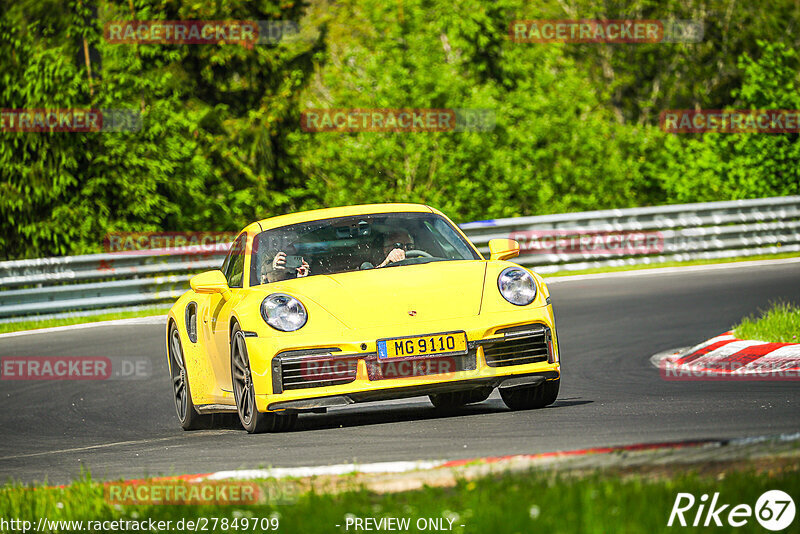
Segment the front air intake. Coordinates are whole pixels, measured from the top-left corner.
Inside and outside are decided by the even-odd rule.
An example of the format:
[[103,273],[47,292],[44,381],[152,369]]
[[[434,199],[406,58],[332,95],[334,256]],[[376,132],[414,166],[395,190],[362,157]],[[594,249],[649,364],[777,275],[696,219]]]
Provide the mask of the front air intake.
[[495,334],[504,334],[504,338],[484,344],[483,343],[484,355],[487,365],[491,367],[502,367],[543,362],[548,362],[549,350],[550,329],[540,324],[518,326],[499,330]]
[[352,382],[356,379],[358,360],[359,354],[339,355],[340,349],[336,348],[324,348],[322,349],[298,350],[288,351],[278,354],[273,360],[272,368],[273,374],[273,393],[280,393],[286,390],[292,390],[340,385]]

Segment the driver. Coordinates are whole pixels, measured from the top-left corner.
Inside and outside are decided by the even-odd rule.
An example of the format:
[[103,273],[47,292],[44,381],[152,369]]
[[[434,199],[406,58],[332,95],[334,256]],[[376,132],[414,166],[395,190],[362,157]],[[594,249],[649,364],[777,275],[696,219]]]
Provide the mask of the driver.
[[391,263],[395,263],[406,259],[406,251],[415,250],[414,242],[409,233],[404,230],[397,230],[384,236],[383,245],[383,254],[387,256],[377,267],[383,267]]

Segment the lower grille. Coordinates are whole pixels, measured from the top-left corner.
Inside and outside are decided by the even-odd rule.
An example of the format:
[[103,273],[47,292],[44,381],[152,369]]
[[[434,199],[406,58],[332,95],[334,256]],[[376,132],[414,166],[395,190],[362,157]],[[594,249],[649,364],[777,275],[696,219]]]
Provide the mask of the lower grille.
[[483,344],[485,360],[489,367],[502,367],[516,365],[522,365],[548,361],[549,353],[549,340],[550,332],[548,328],[541,325],[525,325],[520,327],[516,327],[500,330],[495,333],[507,335],[505,339]]
[[288,351],[277,355],[273,361],[273,389],[276,394],[286,390],[333,386],[352,382],[356,379],[358,359],[358,355],[337,355],[338,349],[316,349],[312,351]]

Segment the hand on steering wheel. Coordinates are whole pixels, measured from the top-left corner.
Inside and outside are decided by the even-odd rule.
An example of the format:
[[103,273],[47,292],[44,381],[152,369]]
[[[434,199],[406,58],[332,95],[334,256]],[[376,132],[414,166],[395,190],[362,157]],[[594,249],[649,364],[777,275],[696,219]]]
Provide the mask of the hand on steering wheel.
[[433,256],[425,251],[416,249],[413,249],[411,250],[406,251],[406,258],[412,258],[425,257],[430,258]]

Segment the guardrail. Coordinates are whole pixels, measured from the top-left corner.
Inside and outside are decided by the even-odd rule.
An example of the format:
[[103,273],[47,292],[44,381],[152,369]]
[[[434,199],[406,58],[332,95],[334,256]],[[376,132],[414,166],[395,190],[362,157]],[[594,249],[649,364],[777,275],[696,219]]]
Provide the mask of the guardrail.
[[[608,210],[481,221],[462,224],[461,228],[484,255],[488,255],[488,240],[495,238],[516,238],[521,241],[521,254],[515,261],[542,274],[595,268],[708,259],[720,259],[800,251],[800,196]],[[102,254],[0,262],[0,323],[24,320],[31,316],[56,317],[150,306],[176,299],[188,288],[188,279],[195,273],[220,267],[228,246],[219,246],[202,254],[174,254],[167,250]],[[647,239],[647,250],[593,246],[593,238],[608,243],[619,243],[622,237],[638,242]]]

